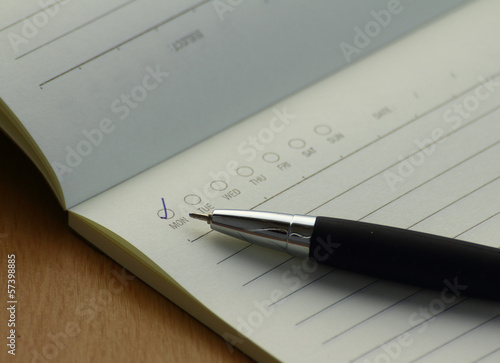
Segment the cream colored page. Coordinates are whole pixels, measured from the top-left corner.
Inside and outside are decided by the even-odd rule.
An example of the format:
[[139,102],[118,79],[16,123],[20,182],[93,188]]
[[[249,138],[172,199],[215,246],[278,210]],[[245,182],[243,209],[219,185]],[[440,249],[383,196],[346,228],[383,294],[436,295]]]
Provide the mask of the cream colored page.
[[500,54],[495,36],[500,30],[496,17],[500,5],[493,1],[478,1],[323,81],[130,180],[78,206],[71,210],[101,224],[135,245],[209,309],[282,361],[375,362],[492,362],[500,360],[500,304],[463,297],[466,288],[458,282],[439,293],[325,267],[209,232],[208,225],[188,219],[187,212],[208,212],[214,208],[253,209],[348,218],[430,232],[499,247],[500,139]]

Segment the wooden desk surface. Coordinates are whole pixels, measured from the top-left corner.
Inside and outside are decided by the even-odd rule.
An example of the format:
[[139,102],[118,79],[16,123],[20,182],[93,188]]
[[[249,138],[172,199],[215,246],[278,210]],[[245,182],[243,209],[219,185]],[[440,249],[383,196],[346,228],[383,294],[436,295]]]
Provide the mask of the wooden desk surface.
[[[65,214],[42,177],[28,159],[13,142],[0,132],[0,303],[2,307],[0,315],[0,362],[182,362],[188,361],[251,362],[249,358],[236,349],[232,351],[220,337],[138,279],[133,277],[113,261],[82,241],[69,230]],[[15,357],[8,354],[9,318],[7,284],[8,254],[15,254],[16,268],[15,281],[17,302],[15,315],[16,335]]]

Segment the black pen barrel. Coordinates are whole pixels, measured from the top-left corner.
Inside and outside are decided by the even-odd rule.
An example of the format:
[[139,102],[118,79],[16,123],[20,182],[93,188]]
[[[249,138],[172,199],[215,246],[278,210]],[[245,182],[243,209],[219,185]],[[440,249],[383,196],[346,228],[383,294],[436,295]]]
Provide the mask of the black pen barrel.
[[403,229],[354,221],[323,217],[317,217],[310,245],[309,257],[318,262],[339,268],[375,276],[381,278],[411,284],[442,291],[446,289],[453,294],[500,300],[500,249],[439,236]]

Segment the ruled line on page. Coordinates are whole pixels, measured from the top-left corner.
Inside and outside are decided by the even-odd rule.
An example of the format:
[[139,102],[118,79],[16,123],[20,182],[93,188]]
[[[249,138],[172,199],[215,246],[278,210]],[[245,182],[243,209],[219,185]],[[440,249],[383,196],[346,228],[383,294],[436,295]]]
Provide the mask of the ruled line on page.
[[415,226],[433,216],[437,214],[464,199],[479,191],[480,190],[489,185],[500,179],[500,176],[497,177],[482,185],[478,187],[464,195],[448,204],[422,219],[409,226],[408,229],[410,229]]
[[262,277],[278,268],[296,257],[292,256],[291,256],[284,261],[276,265],[270,269],[250,280],[243,284],[242,286],[246,286],[251,283],[257,280]]
[[474,225],[457,235],[452,238],[456,238],[466,233],[489,220],[492,219],[497,216],[500,215],[500,211]]
[[66,36],[91,24],[107,16],[138,0],[129,0],[129,1],[114,8],[90,20],[71,30],[66,32],[55,38],[49,41],[22,54],[14,59],[17,60],[35,52],[40,49],[56,41],[61,39]]
[[213,232],[213,230],[211,230],[199,236],[192,240],[190,240],[191,243],[195,242],[200,239]]
[[39,87],[42,87],[47,84],[87,64],[124,45],[129,43],[158,28],[186,14],[211,1],[212,0],[204,0],[176,14],[133,36],[113,46],[78,64],[54,76],[39,84]]
[[56,1],[55,1],[50,5],[46,7],[41,8],[38,10],[8,25],[3,27],[4,28],[0,28],[0,33],[7,29],[20,23],[21,22],[30,18],[57,5],[62,2],[66,1],[68,0],[58,0]]
[[414,330],[433,319],[446,313],[468,300],[470,298],[466,297],[463,299],[458,301],[439,312],[422,321],[418,324],[411,327],[402,332],[400,332],[396,335],[392,336],[391,338],[386,340],[382,343],[359,355],[350,360],[350,362],[355,362],[359,360],[369,354],[373,352],[402,335],[408,333],[413,330]]
[[412,363],[417,362],[425,357],[430,355],[435,352],[454,341],[455,341],[468,334],[482,327],[487,324],[496,319],[500,316],[500,314],[498,314],[484,321],[470,329],[464,332],[442,344],[438,346],[415,359],[409,362]]
[[361,325],[371,320],[389,310],[406,301],[412,297],[425,290],[423,289],[418,289],[412,293],[398,300],[387,307],[368,317],[362,320],[339,333],[332,337],[324,341],[322,344],[326,344],[333,340],[334,340],[356,328]]
[[249,244],[243,248],[221,260],[218,262],[216,263],[219,264],[226,261],[232,257],[236,255],[250,247],[254,245],[253,244]]
[[442,176],[456,168],[464,164],[488,150],[500,144],[500,139],[492,144],[473,154],[464,159],[452,166],[448,168],[436,175],[422,183],[412,188],[396,198],[386,203],[380,207],[362,217],[358,220],[362,220],[376,212],[384,208],[392,203],[413,192],[419,188],[436,179]]
[[354,291],[335,302],[323,308],[317,312],[303,319],[296,323],[294,325],[298,326],[325,311],[330,309],[340,303],[360,293],[369,287],[381,280],[377,279]]
[[477,359],[470,363],[477,363],[487,358],[500,351],[500,347],[484,355]]
[[290,293],[284,296],[270,304],[269,304],[268,308],[284,300],[305,288],[310,286],[327,276],[336,271],[336,269],[333,269],[317,278],[302,286]]

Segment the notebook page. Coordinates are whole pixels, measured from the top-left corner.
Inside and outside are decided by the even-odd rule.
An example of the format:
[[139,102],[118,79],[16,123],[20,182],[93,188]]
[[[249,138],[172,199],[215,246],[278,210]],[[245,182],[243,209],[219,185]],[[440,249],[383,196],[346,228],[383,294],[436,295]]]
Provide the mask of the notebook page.
[[187,218],[187,212],[208,212],[214,208],[234,208],[329,216],[380,223],[443,235],[500,247],[499,221],[500,158],[500,55],[495,38],[500,29],[496,18],[500,5],[492,1],[477,1],[436,23],[297,94],[124,183],[72,209],[74,213],[90,218],[131,242],[171,276],[195,298],[278,359],[285,361],[374,362],[496,362],[500,357],[498,337],[500,329],[500,304],[464,297],[465,286],[454,280],[446,290],[434,292],[326,267],[209,232],[206,224]]
[[[3,102],[10,107],[40,146],[61,182],[67,208],[87,199],[241,120],[353,60],[466,0],[443,0],[429,9],[430,0],[399,3],[388,10],[387,0],[374,0],[369,3],[348,1],[324,2],[239,1],[229,2],[202,0],[109,0],[32,0],[23,2],[7,0],[0,15],[0,82],[13,87],[4,87],[0,93]],[[355,25],[374,21],[370,11],[384,11],[384,31],[380,28],[376,37],[364,41],[363,46],[344,54],[338,46],[324,47],[329,43],[352,42]]]

